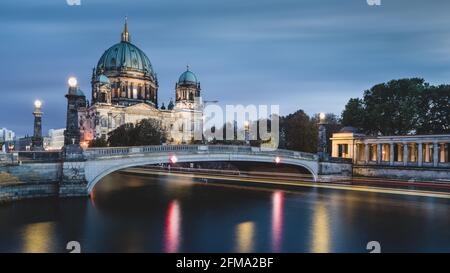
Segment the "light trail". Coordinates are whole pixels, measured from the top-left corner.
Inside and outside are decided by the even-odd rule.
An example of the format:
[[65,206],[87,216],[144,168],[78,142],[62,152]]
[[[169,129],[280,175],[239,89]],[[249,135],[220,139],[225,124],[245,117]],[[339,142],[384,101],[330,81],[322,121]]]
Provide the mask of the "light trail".
[[450,199],[450,193],[434,192],[421,190],[399,189],[376,187],[350,185],[322,184],[319,182],[279,181],[275,181],[263,178],[241,177],[236,176],[234,177],[219,175],[213,175],[189,173],[178,173],[138,169],[134,168],[130,168],[122,172],[145,174],[170,175],[184,177],[210,179],[232,181],[238,181],[250,183],[256,183],[273,185],[290,186],[306,187],[321,188],[343,190],[365,192],[402,195],[414,196],[429,197]]

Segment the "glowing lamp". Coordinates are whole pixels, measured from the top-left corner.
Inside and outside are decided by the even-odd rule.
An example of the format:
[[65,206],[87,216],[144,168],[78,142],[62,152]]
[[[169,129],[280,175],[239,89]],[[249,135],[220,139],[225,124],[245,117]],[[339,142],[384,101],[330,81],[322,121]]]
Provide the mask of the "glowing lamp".
[[177,163],[178,159],[175,155],[172,155],[169,159],[170,163],[174,164]]
[[71,77],[68,79],[68,83],[71,88],[72,86],[72,88],[77,86],[77,79],[75,77]]
[[34,106],[37,108],[41,108],[42,104],[43,103],[39,100],[37,100],[34,102]]
[[319,114],[319,117],[321,121],[324,121],[326,118],[326,114],[322,112],[322,113]]
[[278,155],[275,159],[275,163],[278,164],[281,162],[281,159]]

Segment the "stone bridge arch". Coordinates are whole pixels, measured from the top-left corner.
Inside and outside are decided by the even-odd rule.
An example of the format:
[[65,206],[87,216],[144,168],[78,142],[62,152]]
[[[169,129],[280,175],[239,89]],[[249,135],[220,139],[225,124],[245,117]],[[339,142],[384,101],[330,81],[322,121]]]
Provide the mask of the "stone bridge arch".
[[[181,145],[178,148],[166,146],[156,146],[152,147],[156,151],[146,151],[145,147],[121,148],[91,149],[86,152],[87,160],[84,165],[85,176],[87,184],[87,191],[89,195],[97,183],[104,177],[113,172],[126,168],[152,164],[169,163],[171,155],[176,155],[178,162],[225,162],[229,161],[274,163],[276,156],[280,158],[282,164],[287,164],[301,167],[309,171],[316,182],[318,178],[319,164],[315,155],[282,150],[268,151],[261,151],[259,148],[228,146],[222,149],[212,145],[213,149],[206,146],[184,145],[184,150]],[[159,151],[157,147],[162,147]]]

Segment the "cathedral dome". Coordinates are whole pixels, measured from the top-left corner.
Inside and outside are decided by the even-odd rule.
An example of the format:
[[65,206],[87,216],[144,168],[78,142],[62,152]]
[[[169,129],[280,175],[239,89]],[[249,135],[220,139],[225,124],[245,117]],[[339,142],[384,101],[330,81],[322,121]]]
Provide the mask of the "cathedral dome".
[[197,84],[198,82],[197,78],[195,74],[189,70],[189,66],[188,68],[184,73],[183,72],[179,78],[178,83],[179,84]]
[[123,41],[114,45],[104,52],[97,65],[97,68],[106,71],[124,71],[128,70],[141,72],[147,74],[153,75],[154,73],[151,63],[149,59],[144,52],[134,45],[127,41]]
[[146,103],[153,106],[157,106],[158,81],[155,72],[149,59],[145,53],[130,41],[130,34],[128,30],[128,22],[126,17],[124,29],[121,35],[121,41],[107,49],[102,55],[92,73],[92,103],[105,103],[125,106],[129,106],[141,103]]

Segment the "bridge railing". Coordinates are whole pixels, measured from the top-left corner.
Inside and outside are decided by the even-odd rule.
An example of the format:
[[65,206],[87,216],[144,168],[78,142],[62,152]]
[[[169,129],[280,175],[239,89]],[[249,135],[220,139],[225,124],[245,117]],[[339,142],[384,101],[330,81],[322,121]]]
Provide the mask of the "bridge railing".
[[241,154],[264,155],[280,156],[310,160],[317,160],[317,155],[309,153],[294,151],[279,149],[272,150],[263,148],[247,146],[225,145],[156,145],[152,146],[121,147],[101,148],[90,148],[84,151],[84,155],[89,159],[101,158],[102,157],[121,156],[152,153],[196,153],[194,154],[203,153],[207,154],[210,153],[220,153]]

